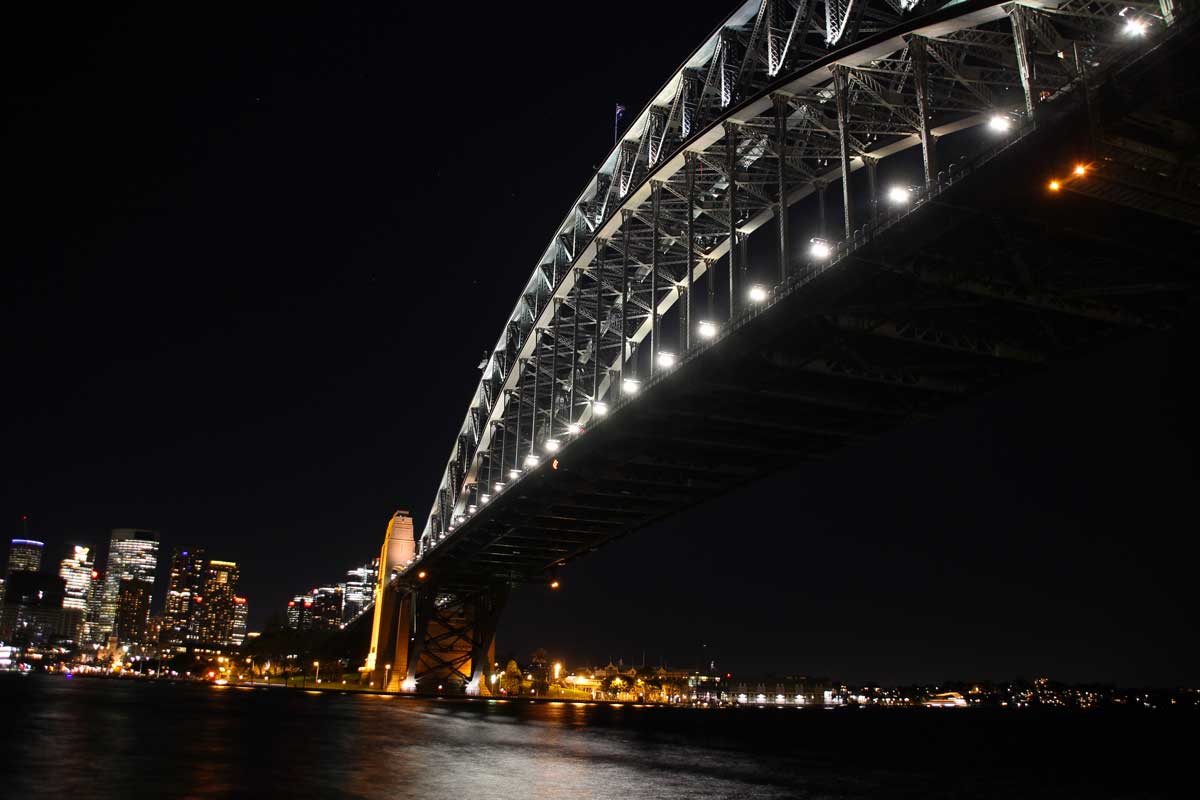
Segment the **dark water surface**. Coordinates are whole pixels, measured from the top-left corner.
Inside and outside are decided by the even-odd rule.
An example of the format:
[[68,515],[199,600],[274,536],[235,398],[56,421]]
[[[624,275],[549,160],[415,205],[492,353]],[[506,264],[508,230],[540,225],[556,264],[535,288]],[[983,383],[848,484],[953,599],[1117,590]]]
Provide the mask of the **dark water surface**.
[[260,797],[436,798],[851,798],[1026,797],[1133,798],[1194,797],[1195,716],[1165,713],[996,712],[969,710],[782,709],[688,710],[516,702],[441,701],[77,678],[0,676],[0,798]]

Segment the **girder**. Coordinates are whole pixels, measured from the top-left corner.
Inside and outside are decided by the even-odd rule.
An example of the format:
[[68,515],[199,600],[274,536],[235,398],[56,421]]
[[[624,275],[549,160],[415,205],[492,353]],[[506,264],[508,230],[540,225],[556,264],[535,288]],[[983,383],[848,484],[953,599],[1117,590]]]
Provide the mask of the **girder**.
[[[1122,8],[1143,9],[1139,4],[1048,0],[1004,4],[983,0],[952,3],[864,0],[756,0],[744,3],[677,71],[631,124],[554,233],[485,365],[420,540],[420,558],[436,549],[505,485],[552,457],[547,441],[565,443],[598,421],[605,407],[633,401],[634,389],[659,376],[658,357],[665,352],[684,363],[705,347],[698,324],[747,326],[740,297],[746,260],[737,256],[749,236],[768,223],[776,225],[779,286],[814,278],[813,265],[795,256],[788,210],[815,193],[840,181],[841,248],[859,240],[850,175],[871,166],[871,219],[878,217],[873,168],[880,161],[920,145],[928,192],[941,181],[938,141],[1000,116],[1027,130],[1038,107],[1072,89],[1080,75],[1062,49],[1082,45],[1092,61],[1108,63],[1129,48],[1117,35]],[[841,332],[840,351],[778,355],[799,372],[903,389],[962,394],[966,385],[952,378],[912,373],[902,364],[875,364],[863,359],[860,339],[958,356],[1037,364],[1046,358],[1034,345],[938,327],[937,321],[905,320],[844,312],[823,316],[825,326]],[[1154,324],[1127,309],[1112,310],[1095,298],[1065,298],[1059,293],[892,261],[885,268],[923,287],[1105,323]],[[873,408],[874,416],[920,416],[921,408],[796,390],[797,402],[847,410]],[[698,452],[772,453],[772,446],[714,439],[694,431],[673,440]],[[761,420],[761,426],[795,435],[825,436],[818,427]],[[707,417],[708,423],[755,429],[754,419],[729,414]],[[813,451],[776,446],[775,456],[800,459]],[[638,441],[653,447],[662,437],[642,432]],[[833,430],[832,439],[856,438],[845,430]]]

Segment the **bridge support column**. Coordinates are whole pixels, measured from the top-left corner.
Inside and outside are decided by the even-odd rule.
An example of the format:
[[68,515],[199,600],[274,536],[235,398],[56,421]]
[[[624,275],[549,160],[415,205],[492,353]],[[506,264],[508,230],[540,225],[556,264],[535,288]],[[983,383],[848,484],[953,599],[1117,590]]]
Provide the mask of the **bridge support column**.
[[839,65],[834,67],[834,74],[838,127],[840,164],[842,175],[844,230],[845,241],[852,239],[852,206],[850,184],[851,177],[848,134],[848,108],[846,67]]
[[779,281],[782,283],[787,277],[789,272],[789,254],[790,250],[787,213],[786,161],[787,151],[787,118],[790,110],[787,98],[777,95],[773,98],[775,109],[777,160],[777,187],[778,199],[777,208]]
[[739,291],[741,277],[738,273],[737,222],[736,144],[737,127],[731,123],[725,123],[726,151],[726,167],[728,184],[727,199],[729,247],[728,262],[729,278],[729,318],[732,319],[740,302]]
[[1015,3],[1009,12],[1013,33],[1019,76],[1024,94],[1026,121],[1032,121],[1035,107],[1032,86],[1031,62],[1029,56],[1027,14],[1032,13],[1024,6]]
[[927,189],[932,186],[936,172],[934,148],[935,144],[930,122],[932,110],[930,105],[928,75],[928,65],[925,38],[918,36],[912,36],[909,41],[909,45],[914,73],[914,82],[917,98],[919,122],[919,133],[921,141],[925,184]]
[[877,186],[877,176],[876,171],[878,162],[878,158],[865,157],[864,160],[867,170],[869,205],[871,213],[871,220],[873,224],[878,224],[879,216],[879,212]]

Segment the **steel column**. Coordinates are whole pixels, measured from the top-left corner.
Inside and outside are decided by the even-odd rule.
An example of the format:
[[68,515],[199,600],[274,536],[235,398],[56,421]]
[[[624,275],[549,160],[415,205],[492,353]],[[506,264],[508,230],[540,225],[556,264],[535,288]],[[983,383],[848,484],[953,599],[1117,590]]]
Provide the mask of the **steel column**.
[[559,387],[557,377],[558,356],[559,348],[558,331],[559,315],[561,310],[562,300],[556,298],[553,302],[551,329],[552,347],[550,393],[548,438],[554,438],[555,434],[557,397]]
[[787,119],[789,108],[787,99],[777,95],[774,96],[777,156],[777,185],[778,199],[777,208],[779,281],[783,282],[788,275],[789,239],[787,212],[786,163],[787,145]]
[[877,177],[876,172],[878,161],[876,158],[864,157],[864,162],[867,168],[869,203],[871,214],[871,220],[873,224],[878,224],[879,214],[877,187]]
[[690,349],[694,316],[693,299],[693,286],[695,263],[695,233],[694,229],[695,213],[695,196],[696,158],[693,152],[689,151],[685,154],[687,193],[686,247],[686,263],[687,267],[686,280],[686,309],[684,349]]
[[650,373],[652,377],[655,373],[657,362],[659,343],[658,325],[659,321],[657,298],[658,288],[657,284],[659,237],[659,216],[661,187],[662,183],[654,180],[651,185],[652,221],[651,246],[651,292],[650,309],[651,317],[650,340]]
[[519,459],[521,428],[523,397],[523,389],[525,378],[525,365],[518,357],[518,364],[519,374],[517,383],[516,402],[516,419],[515,438],[513,452],[514,457],[513,466],[513,470],[519,470]]
[[848,242],[852,237],[852,209],[850,185],[851,172],[850,167],[849,146],[847,130],[848,124],[848,106],[846,66],[834,66],[834,73],[840,161],[842,176],[844,223],[844,235]]
[[736,126],[728,122],[725,126],[726,152],[726,163],[728,186],[727,192],[729,221],[728,225],[729,247],[728,263],[729,297],[729,317],[733,319],[738,303],[738,285],[739,281],[737,257],[737,195],[736,172]]
[[934,160],[934,140],[930,124],[931,112],[928,79],[928,64],[925,39],[918,36],[911,36],[909,44],[913,67],[914,83],[917,97],[919,120],[919,132],[921,140],[925,184],[927,189],[932,185],[936,171]]
[[604,251],[608,244],[605,240],[597,239],[597,249],[596,266],[594,267],[596,284],[593,350],[593,368],[592,403],[599,402],[602,322],[602,291],[604,264]]
[[618,396],[624,396],[624,371],[627,349],[628,293],[629,241],[633,217],[633,211],[623,210],[622,215],[623,238],[622,245],[621,310],[620,353],[618,360],[618,380],[622,381]]
[[1028,44],[1028,28],[1025,14],[1033,13],[1024,6],[1014,3],[1009,12],[1020,80],[1025,99],[1025,111],[1027,120],[1032,120],[1034,113],[1034,97],[1031,83],[1032,75]]
[[533,332],[533,350],[532,361],[534,372],[533,392],[530,431],[530,438],[529,455],[534,455],[535,451],[537,432],[537,419],[539,407],[540,367],[540,330],[535,326]]
[[576,388],[578,373],[579,329],[580,310],[583,297],[583,272],[582,268],[576,268],[575,299],[572,329],[571,372],[568,423],[573,423],[577,420],[575,416],[576,404]]

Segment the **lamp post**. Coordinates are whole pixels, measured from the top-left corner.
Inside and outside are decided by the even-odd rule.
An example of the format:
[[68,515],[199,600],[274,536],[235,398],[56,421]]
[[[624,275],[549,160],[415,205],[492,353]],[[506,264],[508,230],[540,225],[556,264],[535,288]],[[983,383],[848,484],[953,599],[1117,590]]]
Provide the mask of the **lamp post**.
[[390,678],[390,671],[393,665],[389,663],[385,665],[385,680],[382,689],[387,692]]
[[314,661],[313,664],[315,668],[315,679],[316,685],[320,683],[319,675],[320,665],[319,661]]

